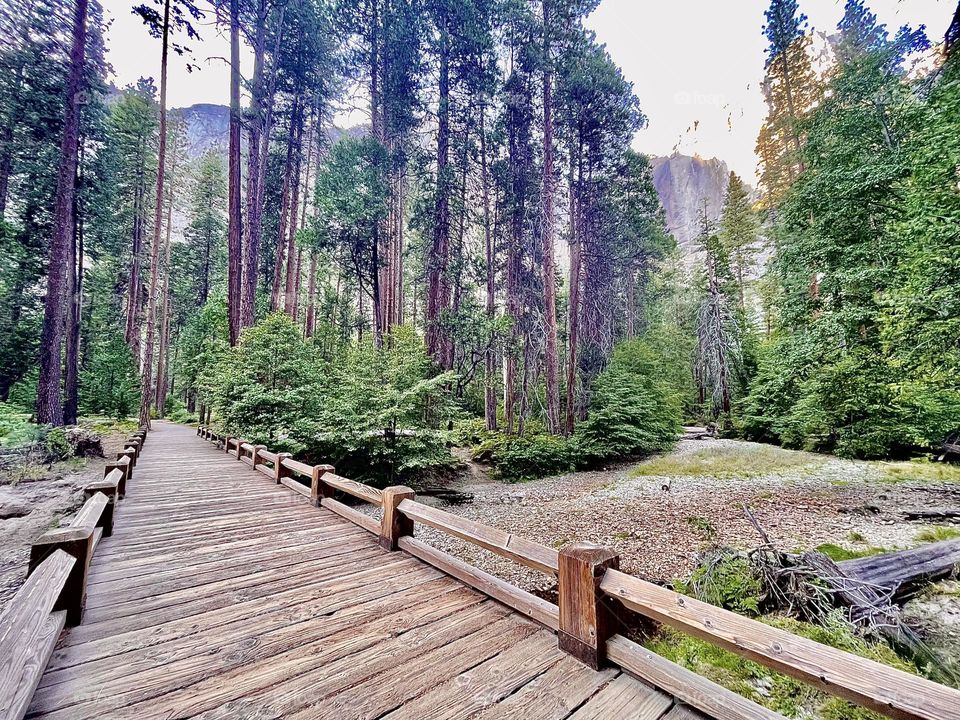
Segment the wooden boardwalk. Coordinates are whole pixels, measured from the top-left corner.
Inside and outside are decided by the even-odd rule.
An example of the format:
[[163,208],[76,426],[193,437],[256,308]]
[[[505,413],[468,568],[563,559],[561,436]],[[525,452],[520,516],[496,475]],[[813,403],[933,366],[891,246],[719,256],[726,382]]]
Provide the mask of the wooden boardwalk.
[[373,535],[270,479],[196,436],[192,428],[157,422],[115,514],[113,535],[100,541],[89,569],[86,608],[81,625],[65,629],[29,706],[28,717],[73,720],[90,718],[203,719],[426,718],[619,718],[685,720],[704,717],[617,668],[595,671],[558,649],[556,634],[406,553],[382,550]]

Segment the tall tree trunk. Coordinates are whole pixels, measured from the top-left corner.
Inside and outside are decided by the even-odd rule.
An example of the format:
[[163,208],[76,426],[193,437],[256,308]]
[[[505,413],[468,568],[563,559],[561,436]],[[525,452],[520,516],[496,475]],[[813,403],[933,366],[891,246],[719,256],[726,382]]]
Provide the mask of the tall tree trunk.
[[176,148],[171,162],[170,177],[171,181],[167,193],[167,209],[164,247],[163,284],[160,303],[161,313],[156,385],[154,402],[159,417],[164,417],[167,392],[167,376],[170,334],[170,324],[169,320],[170,308],[170,275],[172,216],[174,200],[174,188],[178,148]]
[[426,338],[428,351],[445,369],[449,369],[446,334],[440,326],[442,314],[449,304],[449,287],[446,275],[449,261],[449,197],[451,184],[449,174],[450,107],[449,67],[449,31],[447,17],[441,19],[440,36],[439,100],[437,142],[437,182],[432,245],[428,261],[428,281],[426,317]]
[[284,298],[284,309],[290,317],[295,319],[295,296],[298,290],[297,256],[295,240],[298,226],[300,183],[302,164],[302,145],[303,117],[302,109],[296,118],[297,125],[290,184],[291,199],[290,197],[289,223],[286,255],[287,259]]
[[150,282],[147,303],[147,315],[142,376],[140,416],[140,426],[150,428],[150,411],[153,394],[153,353],[156,317],[159,253],[161,238],[164,192],[166,143],[167,139],[167,118],[166,97],[170,0],[165,0],[163,18],[160,91],[160,112],[157,177],[153,233],[151,247]]
[[311,249],[308,276],[307,290],[308,302],[305,323],[305,337],[309,338],[313,336],[315,332],[316,310],[316,305],[315,301],[316,289],[317,254],[315,249]]
[[145,148],[141,146],[137,159],[137,184],[134,192],[133,221],[131,244],[131,258],[127,289],[125,340],[139,363],[139,336],[140,328],[138,311],[140,294],[142,241],[144,227],[145,181],[144,174]]
[[497,428],[496,360],[494,321],[495,317],[495,272],[493,238],[491,230],[489,184],[485,127],[485,104],[480,105],[480,124],[479,128],[480,140],[481,176],[484,220],[484,238],[486,273],[486,318],[488,326],[487,346],[484,361],[484,389],[485,425],[487,430],[494,432]]
[[13,153],[14,117],[8,116],[0,129],[0,221],[4,220],[8,194],[9,182],[13,165]]
[[[580,171],[580,177],[574,186],[574,173],[571,167],[570,208],[570,266],[568,312],[568,351],[567,364],[565,433],[570,436],[574,430],[576,415],[576,396],[579,331],[581,272],[582,265],[579,214],[579,195],[582,184],[582,167]],[[575,162],[571,156],[571,165]]]
[[297,121],[299,98],[295,97],[291,113],[283,180],[281,191],[281,201],[280,218],[276,246],[276,251],[270,307],[271,312],[279,312],[282,295],[281,291],[283,287],[283,271],[285,263],[287,242],[287,227],[291,192],[292,170],[297,132]]
[[[83,237],[83,216],[80,198],[75,196],[74,209],[74,230],[70,247],[68,277],[68,303],[65,357],[65,379],[64,424],[71,425],[76,424],[78,416],[78,397],[79,351],[81,322],[84,242]],[[83,163],[81,143],[79,165]]]
[[228,179],[228,305],[229,341],[231,346],[236,345],[239,337],[242,276],[242,245],[241,174],[240,169],[241,155],[240,79],[239,32],[239,0],[230,0],[230,43],[231,47],[229,144]]
[[546,409],[548,430],[552,435],[560,432],[558,336],[556,313],[556,289],[554,255],[553,180],[554,167],[553,160],[552,83],[552,67],[550,35],[550,0],[543,0],[544,63],[543,82],[543,167],[542,190],[542,266],[544,290],[546,331],[545,348]]
[[73,231],[73,210],[77,169],[80,116],[80,98],[84,80],[83,76],[86,42],[86,27],[88,0],[75,0],[70,63],[64,106],[64,125],[61,143],[54,214],[54,227],[48,251],[47,289],[40,346],[40,367],[37,394],[37,423],[63,426],[63,410],[61,402],[61,351],[63,344],[67,257]]

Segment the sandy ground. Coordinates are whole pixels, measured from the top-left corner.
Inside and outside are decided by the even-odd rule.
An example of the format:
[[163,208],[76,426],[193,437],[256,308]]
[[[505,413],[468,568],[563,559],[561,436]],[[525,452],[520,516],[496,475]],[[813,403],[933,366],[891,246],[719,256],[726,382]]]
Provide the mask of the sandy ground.
[[[84,461],[77,460],[53,465],[47,468],[32,468],[31,477],[39,475],[39,479],[25,479],[19,467],[0,471],[0,515],[15,515],[0,519],[0,610],[25,581],[31,543],[48,529],[57,527],[79,509],[83,501],[82,486],[103,476],[104,458],[89,458]],[[124,435],[103,437],[104,454],[112,458],[122,447]]]
[[[743,510],[748,507],[775,545],[785,550],[808,549],[827,542],[853,548],[872,546],[901,549],[915,545],[915,535],[930,525],[904,522],[901,512],[909,508],[958,505],[958,486],[945,483],[885,483],[880,465],[798,453],[792,464],[752,477],[717,477],[709,474],[677,476],[633,476],[640,463],[590,472],[579,472],[521,484],[491,482],[471,467],[454,487],[473,495],[473,501],[450,507],[439,501],[432,502],[457,513],[556,548],[573,541],[591,541],[616,548],[624,571],[661,582],[686,575],[693,568],[698,551],[715,544],[753,549],[761,540]],[[425,540],[514,583],[531,590],[547,590],[553,579],[425,527],[417,533]],[[670,456],[676,458],[713,449],[742,453],[763,452],[769,447],[735,440],[682,440]]]

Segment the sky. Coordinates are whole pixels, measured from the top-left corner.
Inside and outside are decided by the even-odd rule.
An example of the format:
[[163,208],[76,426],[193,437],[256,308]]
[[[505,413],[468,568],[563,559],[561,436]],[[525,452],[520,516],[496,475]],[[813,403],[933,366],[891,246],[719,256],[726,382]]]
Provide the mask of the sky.
[[[761,32],[766,0],[604,0],[586,22],[631,82],[650,123],[635,136],[634,147],[641,152],[662,156],[674,152],[720,158],[748,181],[754,181],[756,166],[754,143],[765,113],[760,87],[763,74],[765,40]],[[198,70],[188,74],[183,61],[172,55],[168,96],[171,108],[201,103],[228,104],[228,69],[223,59],[230,53],[226,39],[211,25],[199,28],[204,42],[192,44]],[[138,19],[130,13],[130,0],[104,0],[106,15],[113,20],[106,39],[117,86],[125,86],[144,76],[159,76],[159,42],[149,37]],[[867,4],[891,30],[905,23],[926,25],[932,42],[941,40],[954,10],[953,0],[873,0]],[[832,32],[843,13],[844,0],[799,0],[813,31]],[[246,77],[252,70],[252,56],[244,51],[241,65]]]

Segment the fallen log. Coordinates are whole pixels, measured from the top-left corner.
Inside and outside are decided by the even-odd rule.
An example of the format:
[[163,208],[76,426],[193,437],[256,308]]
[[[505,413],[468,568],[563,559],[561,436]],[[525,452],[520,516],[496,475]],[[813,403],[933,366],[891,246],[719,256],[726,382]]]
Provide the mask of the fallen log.
[[960,562],[960,539],[953,539],[924,545],[910,550],[899,551],[842,561],[837,564],[845,575],[879,588],[883,588],[894,602],[901,602],[911,596],[920,586],[949,575]]
[[960,508],[931,508],[929,509],[923,509],[907,510],[902,513],[906,520],[953,520],[960,519]]

